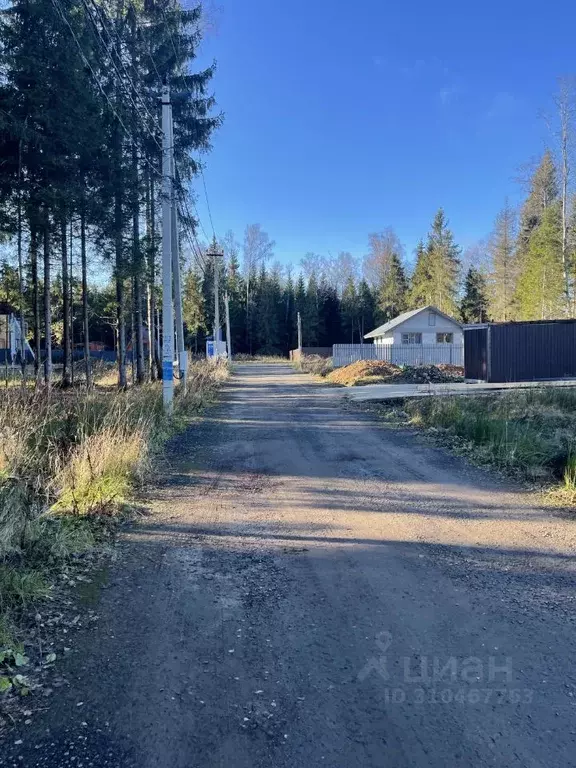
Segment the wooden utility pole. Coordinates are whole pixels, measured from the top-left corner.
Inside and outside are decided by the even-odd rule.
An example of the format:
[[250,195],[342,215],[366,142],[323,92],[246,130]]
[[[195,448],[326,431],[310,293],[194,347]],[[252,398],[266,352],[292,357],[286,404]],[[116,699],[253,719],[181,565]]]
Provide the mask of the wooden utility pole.
[[231,361],[232,359],[231,336],[230,324],[229,305],[229,296],[227,290],[224,297],[225,302],[226,338],[227,348],[227,352],[228,360]]
[[173,123],[171,119],[171,135],[170,140],[172,148],[171,156],[172,170],[172,189],[171,204],[172,210],[171,231],[172,264],[174,299],[175,321],[176,335],[175,333],[179,376],[183,393],[186,394],[187,388],[187,382],[188,360],[184,337],[182,298],[180,271],[180,258],[177,199],[175,186],[176,182],[176,170],[174,156],[174,128]]
[[162,127],[163,131],[162,154],[162,278],[163,289],[162,310],[162,367],[163,401],[166,412],[171,412],[173,407],[174,386],[173,377],[174,342],[174,329],[172,295],[172,206],[171,202],[172,194],[172,166],[171,157],[172,149],[171,140],[172,132],[171,128],[172,110],[169,86],[164,84],[162,92]]
[[212,260],[213,267],[214,289],[214,356],[218,356],[220,337],[220,305],[219,296],[220,290],[219,286],[220,268],[220,260],[224,255],[219,251],[216,240],[214,237],[211,249],[208,255]]
[[215,248],[213,253],[214,261],[214,339],[215,347],[214,345],[215,354],[217,357],[220,332],[220,318],[219,295],[219,254],[217,253]]

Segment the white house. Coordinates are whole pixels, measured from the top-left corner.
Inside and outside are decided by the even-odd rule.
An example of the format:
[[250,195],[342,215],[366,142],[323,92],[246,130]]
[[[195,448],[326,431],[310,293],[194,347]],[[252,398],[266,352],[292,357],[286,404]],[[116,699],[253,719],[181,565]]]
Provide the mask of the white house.
[[14,309],[8,304],[0,303],[0,362],[15,363],[19,358],[22,343],[23,341],[25,354],[28,359],[33,359],[34,355],[25,335],[26,329],[24,327],[24,338],[23,336],[21,326]]
[[458,321],[442,312],[434,306],[430,305],[403,313],[372,331],[364,336],[365,339],[373,339],[375,345],[417,345],[430,346],[451,344],[461,346],[464,342],[462,325]]

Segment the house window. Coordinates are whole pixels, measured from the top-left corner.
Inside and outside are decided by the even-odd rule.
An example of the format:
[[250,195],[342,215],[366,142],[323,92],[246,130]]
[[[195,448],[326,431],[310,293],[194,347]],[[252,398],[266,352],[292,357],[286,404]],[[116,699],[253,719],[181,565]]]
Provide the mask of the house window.
[[441,343],[452,344],[453,342],[453,333],[437,333],[436,336],[436,343],[441,344]]
[[436,324],[436,314],[433,312],[429,312],[428,317],[428,322],[429,326],[435,326]]
[[422,344],[422,333],[409,332],[411,333],[402,333],[402,344]]

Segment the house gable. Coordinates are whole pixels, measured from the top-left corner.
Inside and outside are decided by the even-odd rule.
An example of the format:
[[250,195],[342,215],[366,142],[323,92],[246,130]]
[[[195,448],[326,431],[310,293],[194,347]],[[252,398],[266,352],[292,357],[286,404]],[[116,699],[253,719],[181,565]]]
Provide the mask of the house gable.
[[422,343],[429,344],[436,344],[436,333],[454,333],[454,343],[462,343],[463,339],[462,332],[462,326],[458,321],[442,312],[432,305],[431,305],[404,313],[385,324],[365,335],[364,339],[375,339],[379,343],[402,343],[402,333],[423,333]]

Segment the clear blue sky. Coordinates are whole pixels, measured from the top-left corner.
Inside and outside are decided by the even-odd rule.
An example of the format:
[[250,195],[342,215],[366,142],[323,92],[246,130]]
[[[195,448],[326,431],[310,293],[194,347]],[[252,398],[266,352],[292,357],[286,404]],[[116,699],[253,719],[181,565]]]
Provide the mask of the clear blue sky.
[[[516,179],[519,167],[542,151],[550,134],[540,112],[550,110],[557,77],[576,72],[576,8],[567,0],[559,0],[544,11],[519,0],[488,0],[473,4],[455,0],[396,2],[381,0],[292,0],[289,4],[267,0],[218,0],[215,29],[204,42],[201,63],[216,58],[218,66],[213,88],[226,122],[215,136],[205,175],[217,234],[232,228],[240,239],[246,223],[259,222],[277,243],[276,254],[283,261],[297,262],[308,251],[334,254],[345,249],[360,257],[366,252],[368,233],[393,225],[410,256],[418,238],[425,235],[437,207],[444,206],[459,244],[465,247],[486,236],[507,195],[514,204],[522,195]],[[205,224],[209,220],[200,186],[198,208]]]

